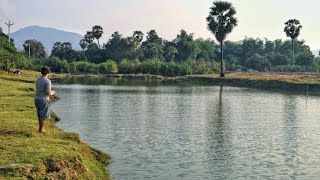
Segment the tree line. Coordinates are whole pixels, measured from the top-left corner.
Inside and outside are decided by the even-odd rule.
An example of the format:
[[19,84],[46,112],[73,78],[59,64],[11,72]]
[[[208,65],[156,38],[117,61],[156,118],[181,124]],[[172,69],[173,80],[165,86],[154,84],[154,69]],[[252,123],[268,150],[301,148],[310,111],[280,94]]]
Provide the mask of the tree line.
[[[201,38],[195,39],[192,33],[188,33],[182,29],[176,38],[170,41],[164,39],[158,36],[155,30],[150,30],[147,34],[146,38],[143,42],[143,33],[140,31],[135,31],[132,36],[125,37],[118,32],[113,33],[107,43],[104,43],[101,48],[93,40],[85,46],[83,45],[83,50],[80,51],[74,50],[69,42],[56,42],[52,49],[51,56],[42,60],[43,62],[47,62],[52,66],[60,66],[56,68],[56,72],[78,72],[72,71],[67,66],[72,66],[71,63],[84,62],[93,66],[111,60],[115,62],[116,66],[123,65],[125,61],[131,68],[135,67],[136,70],[129,70],[133,73],[143,73],[139,66],[141,66],[149,61],[158,61],[163,64],[185,64],[191,67],[197,67],[201,65],[202,70],[195,69],[192,73],[198,72],[209,73],[217,73],[221,72],[221,61],[219,61],[222,54],[220,49],[221,45],[217,44],[214,40]],[[236,42],[226,40],[223,44],[224,61],[222,64],[227,71],[245,71],[250,69],[260,71],[319,71],[319,58],[315,58],[312,53],[309,46],[302,40],[273,40],[246,37],[245,39]],[[87,66],[88,72],[92,73],[99,72]],[[30,53],[33,55],[44,54],[42,53]],[[294,48],[296,56],[292,58]],[[84,43],[84,39],[79,43]],[[32,56],[38,58],[37,56]]]
[[131,36],[126,37],[117,31],[113,33],[107,42],[100,44],[100,39],[103,34],[103,28],[98,25],[93,26],[91,30],[86,32],[83,39],[78,43],[83,50],[74,50],[70,42],[58,42],[54,43],[50,56],[48,58],[41,42],[34,40],[26,40],[23,46],[25,54],[31,56],[36,67],[45,64],[52,66],[56,72],[89,73],[148,73],[174,76],[176,75],[218,73],[224,78],[224,71],[245,71],[249,70],[256,71],[320,71],[320,62],[319,58],[315,58],[305,41],[297,39],[302,28],[299,21],[295,19],[291,19],[285,22],[284,32],[291,40],[284,40],[279,39],[275,40],[246,38],[240,41],[235,42],[226,40],[227,37],[237,25],[236,11],[230,2],[214,1],[212,6],[206,19],[208,28],[213,34],[218,43],[211,39],[194,38],[194,34],[181,30],[173,40],[166,40],[158,35],[155,30],[151,30],[145,34],[138,30],[133,32]]

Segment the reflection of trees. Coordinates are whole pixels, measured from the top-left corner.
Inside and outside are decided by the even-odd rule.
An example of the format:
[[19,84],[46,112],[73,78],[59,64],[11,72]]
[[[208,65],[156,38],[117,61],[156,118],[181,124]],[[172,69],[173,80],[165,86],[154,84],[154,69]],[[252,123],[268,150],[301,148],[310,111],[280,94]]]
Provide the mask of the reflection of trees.
[[232,157],[231,150],[232,146],[231,139],[231,131],[229,123],[229,119],[227,116],[229,110],[225,104],[227,102],[223,100],[223,88],[221,85],[220,89],[218,102],[215,106],[213,103],[213,109],[208,109],[207,115],[208,121],[207,130],[208,136],[207,134],[208,140],[207,144],[208,166],[208,170],[212,172],[215,176],[214,179],[227,179],[231,171],[232,167]]
[[284,106],[284,118],[283,133],[284,137],[283,141],[284,141],[283,145],[284,151],[284,156],[286,165],[290,167],[294,167],[296,159],[298,146],[297,141],[297,126],[296,105],[296,100],[294,96],[287,96],[289,97],[285,97]]

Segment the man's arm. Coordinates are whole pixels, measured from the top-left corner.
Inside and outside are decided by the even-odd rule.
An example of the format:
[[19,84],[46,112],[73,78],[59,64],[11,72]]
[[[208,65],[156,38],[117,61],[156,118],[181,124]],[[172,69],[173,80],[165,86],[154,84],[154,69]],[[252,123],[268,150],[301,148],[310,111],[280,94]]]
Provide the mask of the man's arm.
[[51,81],[49,80],[46,87],[46,93],[47,91],[46,95],[48,95],[46,96],[53,95],[55,94],[55,90],[51,87]]

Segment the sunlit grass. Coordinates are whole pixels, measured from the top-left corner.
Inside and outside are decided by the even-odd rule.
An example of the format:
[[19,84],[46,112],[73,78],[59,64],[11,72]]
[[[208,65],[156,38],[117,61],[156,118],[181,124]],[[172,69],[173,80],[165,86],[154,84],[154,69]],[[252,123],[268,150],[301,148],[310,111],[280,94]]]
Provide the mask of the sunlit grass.
[[[261,73],[256,73],[238,72],[234,72],[232,73],[228,73],[225,78],[228,79],[234,79],[253,80],[274,81],[281,81],[290,83],[301,84],[320,84],[320,75],[310,74],[309,75],[301,74],[280,73],[269,73],[265,72]],[[219,74],[209,74],[207,75],[192,75],[189,77],[195,77],[214,78],[219,78]]]
[[[35,85],[34,83],[39,74],[38,72],[24,71],[22,75],[9,75],[0,71],[0,153],[0,166],[6,166],[12,163],[19,164],[23,166],[27,164],[32,166],[32,168],[22,168],[15,170],[0,170],[0,179],[26,177],[30,177],[43,179],[45,177],[51,177],[56,178],[64,173],[65,176],[90,179],[106,179],[105,166],[107,162],[102,163],[96,160],[96,156],[106,161],[106,156],[98,152],[93,150],[86,144],[82,142],[77,134],[71,133],[66,133],[56,127],[53,122],[48,121],[46,128],[49,134],[42,134],[38,133],[38,125],[34,103]],[[57,168],[52,170],[51,168]]]
[[226,75],[227,78],[237,78],[241,79],[260,80],[275,80],[287,82],[291,83],[310,84],[320,84],[320,75],[315,75],[309,74],[311,75],[300,74],[280,73],[252,73],[238,72],[234,72],[236,73],[231,73]]

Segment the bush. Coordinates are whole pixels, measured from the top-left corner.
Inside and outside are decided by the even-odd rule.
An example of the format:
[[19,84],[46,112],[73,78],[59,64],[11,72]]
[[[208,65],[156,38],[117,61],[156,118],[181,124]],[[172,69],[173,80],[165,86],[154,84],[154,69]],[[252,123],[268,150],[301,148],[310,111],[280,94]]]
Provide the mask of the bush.
[[69,68],[69,63],[68,63],[64,60],[60,60],[59,58],[55,57],[51,57],[48,59],[40,60],[41,63],[42,61],[42,65],[46,65],[46,66],[50,67],[50,68],[52,72],[63,73],[68,73],[70,71]]
[[142,63],[139,69],[141,73],[146,74],[160,75],[160,69],[162,65],[164,62],[161,61],[157,59],[150,59],[152,60],[147,60]]
[[76,62],[74,63],[75,67],[76,73],[82,73],[91,72],[89,71],[93,69],[93,68],[92,64],[88,62],[80,61],[78,62]]
[[112,60],[109,60],[103,63],[101,63],[97,66],[99,66],[99,72],[105,74],[116,73],[118,72],[118,68],[116,62]]
[[203,58],[192,63],[192,73],[195,74],[203,74],[218,73],[220,72],[220,68],[219,63],[215,62],[215,61],[213,62],[205,61]]
[[202,59],[195,61],[192,65],[192,72],[195,74],[207,74],[211,71],[210,70],[206,62]]
[[140,62],[136,60],[130,61],[126,59],[123,59],[119,64],[118,68],[118,72],[122,74],[134,74],[139,73],[140,66]]

